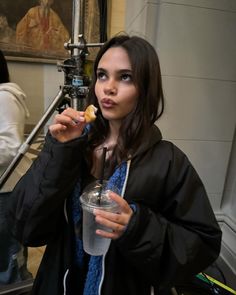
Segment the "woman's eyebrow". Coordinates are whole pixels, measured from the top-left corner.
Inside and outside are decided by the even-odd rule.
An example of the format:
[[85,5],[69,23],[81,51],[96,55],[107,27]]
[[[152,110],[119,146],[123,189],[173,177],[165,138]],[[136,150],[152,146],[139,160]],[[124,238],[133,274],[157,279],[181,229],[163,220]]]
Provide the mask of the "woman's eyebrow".
[[97,68],[97,71],[100,71],[107,72],[107,70],[103,68]]
[[[115,71],[115,72],[120,73],[132,73],[132,71],[129,67],[129,69],[123,68],[125,69],[120,69]],[[108,72],[106,69],[102,68],[97,68],[97,71]]]
[[130,69],[121,69],[116,72],[120,73],[132,73],[132,70]]

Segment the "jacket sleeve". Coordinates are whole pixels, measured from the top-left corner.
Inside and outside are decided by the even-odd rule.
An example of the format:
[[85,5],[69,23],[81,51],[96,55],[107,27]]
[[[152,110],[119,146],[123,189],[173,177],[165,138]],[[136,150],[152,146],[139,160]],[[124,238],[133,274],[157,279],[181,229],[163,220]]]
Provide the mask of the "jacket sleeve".
[[221,243],[221,231],[218,225],[211,207],[203,185],[197,173],[185,155],[176,147],[172,145],[172,151],[168,161],[168,157],[163,157],[168,163],[168,168],[164,179],[165,179],[162,190],[162,195],[157,209],[143,202],[136,202],[136,211],[133,215],[126,231],[122,237],[117,242],[118,246],[127,260],[133,264],[153,286],[158,286],[159,289],[166,289],[184,281],[203,270],[213,262],[219,255]]
[[23,244],[27,246],[38,246],[46,244],[57,232],[61,230],[62,224],[65,220],[64,213],[65,200],[71,193],[80,176],[82,162],[81,151],[85,142],[84,137],[79,139],[74,140],[67,143],[59,143],[49,135],[47,135],[45,144],[43,149],[30,168],[17,184],[14,189],[11,195],[11,199],[9,203],[8,214],[9,227],[14,236]]

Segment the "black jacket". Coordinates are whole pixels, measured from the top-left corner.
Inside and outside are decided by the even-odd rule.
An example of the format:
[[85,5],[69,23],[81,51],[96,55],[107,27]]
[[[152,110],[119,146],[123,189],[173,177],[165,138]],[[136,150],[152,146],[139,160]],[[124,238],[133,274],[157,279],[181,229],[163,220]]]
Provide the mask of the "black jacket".
[[[124,198],[130,203],[136,203],[136,209],[124,234],[117,240],[112,242],[105,259],[105,274],[101,289],[101,295],[119,295],[148,295],[152,286],[161,293],[182,282],[201,271],[213,262],[219,255],[221,240],[221,232],[215,218],[201,180],[184,153],[171,143],[162,139],[158,128],[154,126],[151,133],[132,158]],[[19,182],[13,191],[11,204],[9,208],[9,224],[12,232],[21,243],[28,246],[39,246],[48,244],[33,287],[33,294],[42,295],[58,295],[63,294],[66,285],[67,294],[73,294],[73,286],[74,278],[70,275],[73,262],[71,255],[73,240],[73,231],[70,225],[71,212],[65,210],[65,201],[72,192],[78,178],[83,176],[86,167],[82,152],[86,146],[87,140],[86,135],[67,143],[59,143],[48,135],[46,139],[46,143],[42,151],[26,174]]]

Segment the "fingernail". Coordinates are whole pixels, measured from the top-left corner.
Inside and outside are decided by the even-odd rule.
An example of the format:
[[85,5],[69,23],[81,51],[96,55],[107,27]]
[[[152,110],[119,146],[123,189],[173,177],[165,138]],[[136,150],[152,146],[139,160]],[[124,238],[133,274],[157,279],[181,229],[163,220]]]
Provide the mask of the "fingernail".
[[78,120],[74,119],[72,119],[73,126],[74,125],[76,125],[80,122]]

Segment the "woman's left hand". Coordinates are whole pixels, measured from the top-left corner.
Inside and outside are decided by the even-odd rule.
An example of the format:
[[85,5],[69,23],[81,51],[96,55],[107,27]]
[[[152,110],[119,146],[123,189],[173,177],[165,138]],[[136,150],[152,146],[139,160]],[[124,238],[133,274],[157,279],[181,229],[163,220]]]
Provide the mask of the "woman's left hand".
[[96,230],[96,234],[106,238],[117,239],[123,234],[128,224],[133,213],[133,211],[130,207],[128,203],[120,196],[113,192],[109,192],[109,197],[118,204],[120,208],[119,212],[115,213],[108,212],[103,210],[95,209],[94,212],[96,222],[110,229],[111,230],[110,232],[103,230],[99,230],[101,229]]

